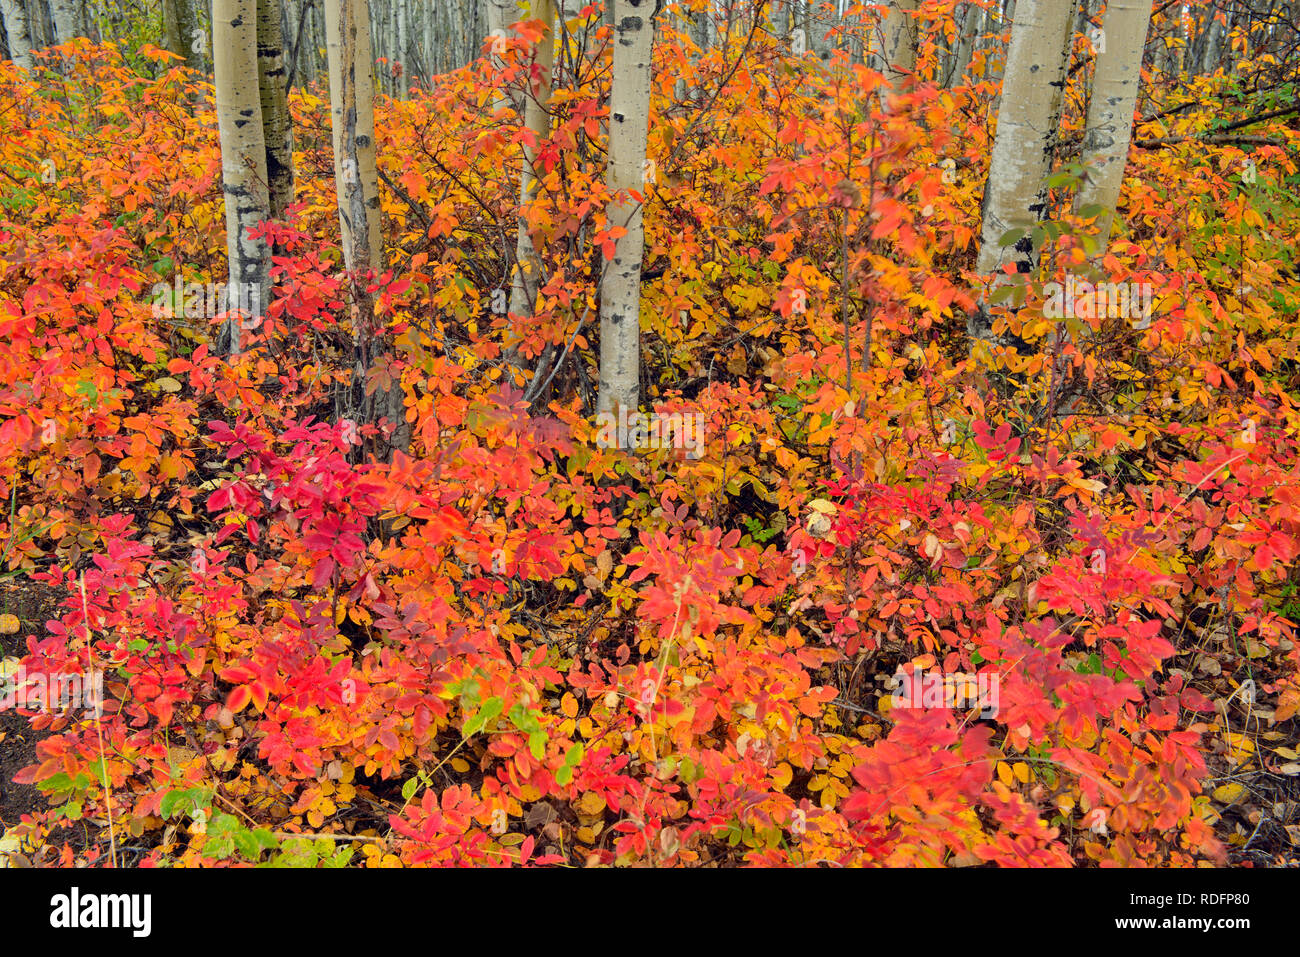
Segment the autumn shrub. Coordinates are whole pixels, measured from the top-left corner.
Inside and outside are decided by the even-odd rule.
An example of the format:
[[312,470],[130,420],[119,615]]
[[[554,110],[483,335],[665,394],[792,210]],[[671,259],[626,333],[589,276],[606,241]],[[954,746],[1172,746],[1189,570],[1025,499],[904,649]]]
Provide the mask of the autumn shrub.
[[[541,234],[545,276],[534,321],[519,329],[491,305],[505,278],[522,129],[511,108],[488,108],[523,67],[512,51],[499,75],[481,60],[406,103],[382,101],[377,114],[389,269],[369,278],[392,353],[370,381],[353,381],[350,294],[334,242],[327,111],[319,94],[295,96],[301,190],[289,223],[266,227],[276,246],[273,301],[241,356],[213,355],[209,316],[157,316],[151,291],[158,281],[212,282],[221,275],[220,177],[210,104],[183,106],[201,87],[175,67],[147,77],[102,48],[60,98],[0,65],[6,200],[0,226],[0,470],[6,569],[63,595],[63,613],[30,634],[25,665],[52,673],[103,668],[110,693],[102,721],[35,713],[39,760],[21,775],[48,795],[51,808],[25,817],[26,840],[101,865],[112,834],[145,864],[360,864],[1185,865],[1226,860],[1210,778],[1241,753],[1233,731],[1245,681],[1281,725],[1300,707],[1294,627],[1277,611],[1294,591],[1297,530],[1294,286],[1284,252],[1295,235],[1294,170],[1280,148],[1256,156],[1256,189],[1241,185],[1239,152],[1190,143],[1139,152],[1127,196],[1126,230],[1092,275],[1154,289],[1149,325],[1109,316],[1050,321],[1042,283],[1091,269],[1087,221],[1062,213],[1048,221],[1044,277],[994,311],[1023,351],[966,341],[989,88],[916,86],[902,114],[878,110],[878,74],[840,62],[812,71],[760,35],[694,60],[676,38],[657,49],[644,315],[649,405],[704,416],[703,452],[603,449],[592,416],[593,307],[610,237],[601,174],[605,45],[574,57],[541,157],[539,196],[522,214]],[[996,712],[900,707],[891,682],[911,668],[997,682]],[[349,418],[349,395],[400,380],[413,443],[386,463],[365,452],[379,425]],[[545,391],[503,358],[503,346],[565,357]],[[1236,643],[1216,684],[1193,664],[1227,638]],[[74,851],[66,827],[92,821],[103,839]],[[64,123],[73,98],[93,123]],[[678,81],[717,96],[682,101]]]

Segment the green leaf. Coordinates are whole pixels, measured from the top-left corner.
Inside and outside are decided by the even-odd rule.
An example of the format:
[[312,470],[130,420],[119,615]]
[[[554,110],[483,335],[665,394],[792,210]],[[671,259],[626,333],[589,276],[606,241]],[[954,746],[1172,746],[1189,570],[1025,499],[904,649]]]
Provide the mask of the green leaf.
[[1007,231],[999,238],[998,243],[999,247],[1006,247],[1013,246],[1021,240],[1026,234],[1026,230],[1022,228],[1018,228]]
[[350,845],[342,847],[331,856],[322,860],[322,866],[326,868],[342,868],[348,863],[353,855],[353,849]]
[[407,780],[403,785],[401,790],[402,796],[405,801],[410,801],[416,792],[418,787],[418,779],[413,777]]
[[[494,696],[484,701],[476,716],[471,722],[477,721],[476,731],[487,727],[499,717],[503,710],[504,706],[503,700],[499,697]],[[466,731],[466,737],[470,736],[470,732]]]
[[258,859],[263,849],[256,837],[250,832],[246,830],[239,830],[232,835],[233,840],[240,853],[248,859]]
[[566,752],[565,761],[566,765],[570,767],[576,767],[581,761],[585,753],[585,746],[581,741],[571,746]]
[[529,748],[533,757],[539,761],[544,759],[547,741],[547,737],[545,733],[541,731],[536,731],[529,734]]
[[573,775],[573,766],[566,764],[557,770],[555,774],[556,783],[562,786],[566,786],[572,781]]

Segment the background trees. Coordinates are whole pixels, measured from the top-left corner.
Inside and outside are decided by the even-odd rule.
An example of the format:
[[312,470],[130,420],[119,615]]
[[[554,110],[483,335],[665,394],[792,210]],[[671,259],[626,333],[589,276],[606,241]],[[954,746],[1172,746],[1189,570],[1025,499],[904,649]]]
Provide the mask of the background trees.
[[[996,2],[855,10],[842,4],[564,4],[554,13],[449,3],[400,6],[380,2],[289,5],[293,181],[276,180],[268,153],[285,145],[273,30],[248,0],[223,0],[215,18],[216,86],[160,46],[163,10],[99,4],[88,36],[50,56],[48,10],[27,4],[32,66],[0,65],[0,381],[0,575],[48,601],[3,652],[58,674],[94,655],[122,677],[99,751],[84,722],[53,723],[23,773],[53,804],[20,825],[47,862],[99,863],[110,796],[135,859],[158,865],[225,862],[662,864],[1183,864],[1293,860],[1279,766],[1299,708],[1300,304],[1293,39],[1275,12],[1228,7],[1154,6],[1145,49],[1133,7]],[[912,669],[1003,681],[997,716],[910,707],[885,682]],[[202,287],[261,281],[270,277],[263,315],[224,350]],[[915,26],[915,53],[868,55],[892,8]],[[655,424],[609,435],[601,410]],[[533,286],[512,319],[507,286],[522,273]],[[1115,42],[1111,17],[1134,18],[1130,46]]]

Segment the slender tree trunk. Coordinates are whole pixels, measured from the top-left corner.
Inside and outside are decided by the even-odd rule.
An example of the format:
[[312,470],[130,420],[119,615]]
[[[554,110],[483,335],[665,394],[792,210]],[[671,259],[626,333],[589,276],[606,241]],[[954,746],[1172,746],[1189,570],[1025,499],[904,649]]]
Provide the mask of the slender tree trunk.
[[325,0],[325,15],[330,81],[332,127],[335,158],[335,168],[345,263],[349,271],[381,268],[382,256],[373,118],[374,85],[370,49],[369,25],[365,0]]
[[55,43],[60,44],[66,43],[80,35],[80,19],[76,0],[49,0],[49,7],[54,33]]
[[[249,232],[269,217],[265,144],[260,116],[257,63],[256,0],[213,0],[213,39],[216,99],[226,217],[229,278],[226,309],[246,308],[250,318],[261,317],[266,299],[270,251],[263,240],[250,238]],[[240,352],[241,319],[231,316],[224,328],[224,341],[219,344],[231,355]]]
[[607,263],[601,286],[601,335],[598,410],[604,413],[638,412],[640,401],[639,367],[640,363],[640,282],[644,244],[642,213],[643,200],[629,194],[633,191],[645,195],[645,160],[649,110],[655,3],[651,0],[612,0],[615,23],[607,184],[614,199],[608,210],[608,223],[628,230],[616,243],[613,259]]
[[945,81],[945,86],[949,88],[960,86],[965,82],[965,76],[970,63],[976,39],[982,33],[985,13],[983,9],[968,3],[964,8],[959,22],[958,39],[951,70]]
[[809,46],[816,58],[824,63],[830,60],[833,46],[829,33],[838,23],[837,8],[833,0],[812,0],[810,5]]
[[182,57],[186,56],[190,43],[184,36],[179,21],[179,0],[161,0],[162,14],[162,44],[163,48]]
[[780,39],[787,39],[791,29],[791,4],[795,0],[772,0],[771,7],[771,20],[775,36]]
[[[493,67],[499,70],[503,67],[503,61],[497,53],[497,49],[510,35],[509,28],[518,12],[518,8],[512,0],[487,0],[487,21],[491,60]],[[511,105],[511,98],[504,94],[495,99],[495,110],[501,110]]]
[[374,85],[369,13],[365,0],[326,0],[325,10],[336,184],[345,265],[352,279],[354,304],[353,323],[356,358],[352,396],[362,422],[377,423],[386,418],[394,429],[388,440],[372,448],[379,458],[386,459],[396,450],[407,450],[411,431],[406,420],[400,379],[391,374],[391,357],[382,341],[374,315],[373,301],[364,288],[367,274],[384,268],[373,113]]
[[[709,8],[707,4],[693,10],[690,16],[690,35],[692,40],[702,53],[708,51],[710,44],[710,15]],[[613,0],[605,0],[607,11],[613,10]]]
[[271,218],[283,220],[285,208],[294,200],[293,131],[286,90],[280,0],[257,0],[257,61],[260,103],[266,153]]
[[207,68],[204,44],[200,42],[204,37],[199,25],[200,21],[195,5],[198,0],[175,0],[177,16],[181,35],[186,44],[184,52],[187,67],[197,72],[205,73]]
[[915,68],[918,37],[918,26],[916,18],[912,14],[918,9],[918,0],[890,0],[884,16],[872,36],[872,48],[873,67],[886,75],[891,87],[891,99],[903,92],[906,80]]
[[11,59],[20,67],[31,69],[33,65],[31,36],[26,12],[22,0],[0,0],[0,16],[2,16]]
[[1093,204],[1103,207],[1098,219],[1102,253],[1106,249],[1117,202],[1121,191],[1140,83],[1142,58],[1153,4],[1152,0],[1108,0],[1104,23],[1106,41],[1104,50],[1098,55],[1083,147],[1087,178],[1076,198],[1076,211]]
[[[1069,0],[1019,0],[1007,55],[1002,98],[984,198],[981,245],[976,272],[994,277],[994,288],[1008,281],[1004,268],[1013,264],[1016,273],[1029,274],[1037,267],[1037,250],[1029,232],[1046,214],[1047,190],[1045,181],[1051,166],[1069,57],[1069,42],[1074,20],[1074,4]],[[988,338],[989,325],[986,299],[967,324],[971,336]],[[1001,246],[998,241],[1011,230],[1024,230],[1013,245]]]
[[1209,11],[1211,21],[1208,27],[1204,46],[1201,52],[1199,72],[1203,75],[1212,74],[1218,65],[1222,49],[1222,38],[1224,30],[1223,21],[1213,11]]
[[[525,214],[536,195],[537,173],[534,167],[537,149],[526,140],[522,150],[515,272],[512,279],[509,309],[512,324],[522,328],[533,315],[541,276],[542,265],[532,241]],[[530,92],[524,97],[524,118],[532,144],[539,144],[548,137],[550,116],[547,106],[551,90],[555,37],[555,11],[552,0],[532,0],[528,19],[542,21],[547,25],[545,34],[538,42],[533,65],[533,80]],[[517,364],[519,358],[512,344],[507,351]]]
[[[996,21],[989,24],[991,32],[984,42],[987,47],[1002,47],[1001,35],[1006,34],[1015,21],[1016,0],[1003,0],[1001,7],[997,12]],[[1007,52],[1004,48],[1001,64],[992,74],[990,78],[1000,79],[1005,73],[1005,58]]]
[[303,63],[304,78],[310,83],[315,83],[319,77],[320,63],[320,50],[324,45],[322,15],[318,0],[303,0],[309,5],[307,14],[305,48],[299,55],[307,57]]
[[408,100],[410,87],[409,74],[410,65],[408,52],[409,46],[409,37],[408,30],[409,10],[407,0],[395,0],[396,4],[397,45],[396,54],[397,67],[400,71],[397,80],[399,98],[404,101]]

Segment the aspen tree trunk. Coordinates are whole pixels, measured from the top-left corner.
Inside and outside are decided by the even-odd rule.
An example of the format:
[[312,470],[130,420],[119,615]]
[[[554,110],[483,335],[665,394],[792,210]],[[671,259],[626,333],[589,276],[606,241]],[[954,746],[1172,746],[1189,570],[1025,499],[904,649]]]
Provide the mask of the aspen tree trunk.
[[294,0],[290,9],[290,21],[287,25],[286,35],[291,31],[293,36],[291,58],[287,65],[288,71],[286,86],[291,87],[296,83],[299,88],[305,88],[315,80],[315,55],[312,23],[313,5],[312,0]]
[[[375,423],[386,417],[395,430],[387,441],[373,449],[379,458],[387,460],[394,450],[407,450],[411,431],[406,421],[401,380],[387,376],[389,358],[377,331],[371,298],[364,290],[365,275],[372,270],[377,273],[384,268],[373,112],[374,87],[369,15],[365,0],[326,0],[325,10],[336,184],[345,265],[353,279],[354,304],[353,324],[356,358],[353,383],[354,400],[361,421]],[[386,376],[387,385],[377,385]]]
[[[53,0],[47,0],[47,6],[49,10],[50,26],[54,43],[61,43],[75,37],[77,33],[77,25],[75,0],[65,0],[69,11],[67,15],[67,28],[61,31],[59,27]],[[66,39],[59,39],[62,33]]]
[[1205,43],[1201,53],[1199,73],[1206,75],[1213,73],[1218,64],[1222,49],[1222,38],[1224,30],[1224,25],[1220,18],[1211,11],[1209,13],[1212,19],[1208,28]]
[[[708,0],[702,0],[699,6],[693,9],[690,15],[690,34],[692,40],[702,53],[707,51],[710,45],[710,8]],[[605,0],[607,12],[612,11],[615,0]]]
[[644,240],[641,201],[627,194],[631,190],[643,195],[646,188],[644,169],[648,128],[654,24],[651,18],[657,5],[651,0],[611,0],[615,18],[610,113],[609,159],[606,177],[608,189],[615,197],[608,210],[609,225],[626,227],[627,233],[616,241],[613,259],[606,264],[601,286],[601,330],[598,411],[618,414],[621,409],[630,414],[639,410],[640,325],[639,318],[640,288]]
[[381,267],[382,256],[373,118],[374,90],[366,0],[325,0],[326,37],[329,65],[332,128],[335,158],[336,188],[338,193],[341,231],[346,268],[350,271]]
[[269,192],[269,207],[271,219],[283,219],[285,209],[294,199],[293,132],[286,92],[280,0],[257,0],[257,61],[260,106],[265,145]]
[[1105,252],[1124,175],[1141,77],[1142,58],[1154,0],[1108,0],[1104,22],[1105,47],[1097,59],[1083,147],[1087,178],[1076,198],[1075,211],[1090,205],[1100,205],[1104,211],[1098,217],[1101,247],[1100,254]]
[[200,28],[200,19],[195,6],[197,0],[176,0],[177,15],[182,36],[186,43],[185,57],[187,66],[196,72],[203,73],[207,70],[205,46],[201,42],[203,32]]
[[163,48],[184,58],[188,51],[189,43],[184,37],[179,24],[179,0],[162,0],[161,5],[162,11],[162,44]]
[[35,0],[28,9],[28,17],[30,36],[33,43],[33,49],[43,49],[55,43],[48,4]]
[[891,87],[891,95],[887,100],[903,92],[907,76],[915,69],[918,37],[917,20],[911,14],[918,9],[918,0],[890,0],[886,14],[872,34],[872,47],[873,67],[886,75]]
[[772,5],[771,20],[775,36],[779,39],[787,39],[791,29],[791,14],[790,5],[794,0],[773,0]]
[[808,44],[815,57],[824,63],[831,59],[832,44],[829,35],[830,31],[836,24],[837,18],[834,0],[811,0],[810,7]]
[[[987,47],[1001,47],[1001,35],[1013,25],[1015,20],[1016,0],[1003,0],[1001,7],[997,14],[996,22],[991,24],[991,35],[984,41]],[[1003,50],[1003,57],[1001,63],[992,73],[990,77],[1000,79],[1005,73],[1005,60],[1007,51]],[[1000,92],[993,105],[993,113],[995,116],[1000,97]]]
[[[512,278],[509,311],[513,322],[521,326],[533,315],[542,267],[531,237],[524,213],[536,196],[537,174],[534,168],[536,149],[525,141],[522,151],[515,271]],[[556,15],[553,0],[532,0],[528,19],[543,21],[546,25],[545,34],[538,42],[534,60],[532,89],[524,98],[524,120],[526,128],[531,131],[533,143],[538,144],[548,137],[550,117],[547,106],[551,91]],[[518,364],[519,359],[513,345],[507,350],[512,360]]]
[[964,85],[966,71],[969,67],[976,39],[983,31],[985,10],[967,3],[960,21],[958,41],[951,70],[944,85],[949,88]]
[[[517,6],[513,0],[487,0],[487,22],[489,43],[493,43],[499,39],[506,39],[510,34],[509,28],[518,12]],[[511,98],[504,94],[495,99],[495,110],[501,110],[511,105]],[[501,70],[504,61],[489,46],[489,53],[494,68]]]
[[306,17],[304,25],[304,38],[300,43],[302,48],[298,54],[302,62],[303,77],[308,84],[315,83],[319,75],[319,50],[324,45],[321,39],[320,11],[315,0],[303,0],[307,4]]
[[[1046,214],[1047,191],[1045,181],[1052,162],[1069,57],[1069,42],[1074,20],[1074,3],[1069,0],[1019,0],[1007,55],[1001,103],[983,204],[981,244],[976,272],[994,277],[993,289],[1008,281],[1003,267],[1014,265],[1016,273],[1029,274],[1037,267],[1037,252],[1029,232]],[[968,331],[973,337],[987,338],[991,329],[984,300],[968,322]],[[1019,229],[1025,232],[1013,245],[1002,247],[998,242],[1005,233]]]
[[3,19],[11,59],[19,66],[29,70],[33,65],[31,36],[26,11],[23,5],[23,0],[0,0],[0,15]]
[[426,4],[421,4],[421,13],[420,40],[419,42],[423,81],[426,87],[430,86],[434,74],[433,53],[434,49],[433,30],[435,12]]
[[487,31],[489,36],[503,36],[508,34],[508,28],[514,22],[518,9],[513,0],[485,0],[486,8]]
[[408,25],[409,13],[407,0],[395,0],[396,4],[397,48],[395,52],[400,74],[397,79],[399,98],[404,101],[408,100],[410,87],[409,74],[410,66],[408,52],[409,44]]
[[80,35],[79,13],[76,0],[50,0],[49,7],[54,34],[55,44],[63,44]]
[[[229,278],[226,309],[246,308],[252,318],[261,317],[266,299],[270,252],[263,240],[250,238],[249,232],[269,217],[265,144],[260,116],[257,59],[257,0],[213,0],[213,40],[216,99],[226,217]],[[232,316],[225,325],[221,345],[230,355],[240,352],[241,319]]]

